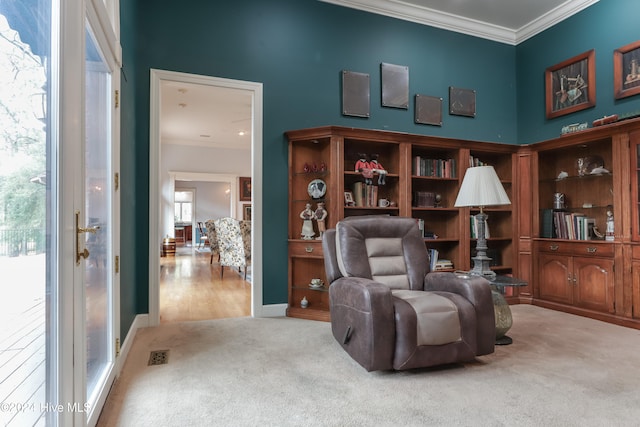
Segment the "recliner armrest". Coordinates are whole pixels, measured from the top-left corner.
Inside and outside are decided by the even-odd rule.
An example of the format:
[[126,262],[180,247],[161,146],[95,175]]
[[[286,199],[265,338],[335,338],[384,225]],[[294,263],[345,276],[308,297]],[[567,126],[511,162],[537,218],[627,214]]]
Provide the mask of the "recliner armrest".
[[395,340],[395,330],[394,305],[391,290],[386,286],[371,279],[352,277],[343,277],[334,281],[330,286],[329,290],[332,332],[337,341],[350,355],[368,371],[392,369]]
[[342,277],[332,283],[329,290],[330,294],[331,304],[335,303],[349,306],[363,312],[384,311],[388,311],[393,318],[393,310],[394,312],[391,290],[386,286],[380,283],[370,279],[355,277]]
[[450,292],[458,294],[469,300],[476,310],[477,322],[477,335],[478,355],[489,354],[494,351],[495,339],[495,315],[491,290],[488,280],[482,277],[476,276],[460,276],[450,272],[432,272],[425,275],[424,288],[425,291],[433,291]]

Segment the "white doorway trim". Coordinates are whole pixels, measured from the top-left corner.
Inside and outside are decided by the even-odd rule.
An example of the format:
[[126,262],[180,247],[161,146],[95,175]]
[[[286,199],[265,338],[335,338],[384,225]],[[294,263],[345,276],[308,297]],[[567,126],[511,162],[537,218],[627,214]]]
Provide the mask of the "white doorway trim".
[[263,201],[262,197],[263,121],[263,88],[262,83],[242,81],[161,70],[150,69],[150,148],[149,171],[149,326],[155,326],[160,324],[159,299],[159,286],[161,231],[159,223],[160,208],[159,185],[161,181],[160,172],[160,126],[161,80],[215,86],[245,90],[252,94],[252,136],[251,147],[252,157],[251,161],[252,191],[252,276],[251,313],[252,317],[263,317],[262,240],[262,219]]

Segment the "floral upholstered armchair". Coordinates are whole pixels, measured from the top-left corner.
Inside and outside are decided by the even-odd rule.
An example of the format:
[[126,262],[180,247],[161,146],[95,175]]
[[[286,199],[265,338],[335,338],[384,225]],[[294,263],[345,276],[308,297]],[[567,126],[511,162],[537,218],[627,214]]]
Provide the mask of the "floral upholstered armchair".
[[206,232],[207,238],[211,252],[210,265],[213,261],[214,254],[218,253],[218,260],[220,257],[217,238],[217,234],[214,220],[206,220],[205,223]]
[[248,251],[245,249],[246,245],[242,235],[241,226],[241,222],[233,218],[226,217],[215,220],[215,225],[220,256],[221,278],[223,278],[224,271],[224,267],[236,267],[241,273],[244,268],[244,278],[246,281],[247,267],[250,261],[250,242]]

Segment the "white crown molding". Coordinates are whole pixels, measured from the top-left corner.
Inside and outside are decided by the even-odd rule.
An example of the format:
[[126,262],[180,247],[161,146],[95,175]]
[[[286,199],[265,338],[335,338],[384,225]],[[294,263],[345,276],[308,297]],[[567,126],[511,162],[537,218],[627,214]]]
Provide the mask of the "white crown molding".
[[551,11],[517,30],[516,35],[516,45],[534,36],[581,11],[598,2],[600,0],[570,0],[557,7]]
[[515,45],[537,34],[593,4],[600,0],[568,0],[563,4],[519,29],[515,30],[500,26],[447,13],[429,8],[411,4],[397,0],[319,0],[321,1],[413,22],[491,40],[511,45]]

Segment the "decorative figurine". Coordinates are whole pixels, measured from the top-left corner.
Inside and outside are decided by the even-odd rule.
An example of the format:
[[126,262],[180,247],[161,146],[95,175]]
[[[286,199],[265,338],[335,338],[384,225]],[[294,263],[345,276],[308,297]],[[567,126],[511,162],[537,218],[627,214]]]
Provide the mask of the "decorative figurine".
[[379,155],[377,154],[372,154],[371,156],[371,160],[369,163],[370,167],[373,171],[373,172],[378,174],[378,185],[385,185],[385,180],[387,172],[384,168],[381,163],[378,162],[378,159]]
[[326,218],[328,214],[325,208],[324,209],[325,203],[320,201],[317,205],[317,208],[314,214],[318,224],[319,235],[316,239],[321,240],[323,236],[326,229],[325,222]]
[[369,163],[366,158],[366,154],[362,153],[358,153],[359,159],[355,165],[355,171],[361,173],[364,179],[366,185],[371,185],[373,182],[373,171]]
[[304,296],[300,303],[300,306],[303,308],[307,308],[309,304],[308,299],[307,301],[306,296]]
[[606,225],[605,240],[608,241],[614,241],[615,237],[614,232],[614,219],[612,209],[611,207],[608,207],[606,214],[607,216]]
[[307,173],[311,171],[311,169],[308,163],[304,163],[303,168],[303,172]]
[[301,233],[303,240],[312,240],[315,234],[313,226],[313,222],[312,222],[315,217],[313,210],[311,208],[311,204],[307,203],[304,210],[300,214],[300,218],[303,219],[303,223]]

